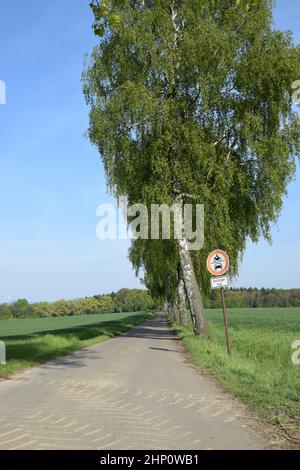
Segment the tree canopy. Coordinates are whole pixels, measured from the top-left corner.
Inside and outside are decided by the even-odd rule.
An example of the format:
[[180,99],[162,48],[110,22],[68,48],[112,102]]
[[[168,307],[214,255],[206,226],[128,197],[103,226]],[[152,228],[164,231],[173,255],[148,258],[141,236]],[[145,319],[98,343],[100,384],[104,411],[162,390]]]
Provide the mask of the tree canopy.
[[[99,39],[83,77],[84,91],[90,110],[89,138],[99,150],[105,169],[109,187],[115,195],[127,194],[131,203],[158,203],[173,204],[180,192],[184,203],[205,203],[205,247],[192,255],[196,274],[204,289],[209,289],[205,266],[206,255],[211,249],[222,248],[229,253],[232,263],[232,274],[237,273],[238,263],[249,237],[256,242],[261,235],[270,240],[271,224],[277,221],[288,185],[295,173],[296,159],[300,154],[300,118],[293,108],[292,97],[292,83],[300,77],[300,49],[295,47],[291,33],[279,31],[273,26],[272,1],[214,0],[142,0],[138,1],[104,0],[90,2],[95,16],[94,30]],[[155,276],[155,272],[149,271],[147,277]]]

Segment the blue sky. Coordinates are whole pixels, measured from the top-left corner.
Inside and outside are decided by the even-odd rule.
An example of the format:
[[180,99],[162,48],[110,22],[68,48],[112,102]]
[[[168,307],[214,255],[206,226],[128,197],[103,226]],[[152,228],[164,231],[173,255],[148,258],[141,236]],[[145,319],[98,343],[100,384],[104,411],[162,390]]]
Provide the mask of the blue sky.
[[[99,204],[108,201],[103,169],[97,154],[84,136],[88,123],[88,110],[82,97],[80,78],[83,67],[84,54],[90,52],[95,42],[91,29],[92,17],[87,0],[54,0],[50,2],[1,0],[0,15],[0,80],[5,80],[7,87],[7,105],[0,107],[0,210],[0,302],[12,298],[27,298],[32,301],[75,297],[107,292],[124,287],[136,287],[140,285],[133,272],[127,258],[128,243],[124,241],[98,241],[95,231],[97,222],[96,209]],[[294,261],[300,257],[300,194],[299,177],[290,187],[278,227],[274,227],[273,243],[271,247],[263,241],[257,245],[249,244],[236,285],[255,286],[300,287],[300,281]],[[278,26],[283,29],[291,29],[295,34],[296,41],[300,43],[299,21],[300,5],[299,0],[278,0],[275,13]]]

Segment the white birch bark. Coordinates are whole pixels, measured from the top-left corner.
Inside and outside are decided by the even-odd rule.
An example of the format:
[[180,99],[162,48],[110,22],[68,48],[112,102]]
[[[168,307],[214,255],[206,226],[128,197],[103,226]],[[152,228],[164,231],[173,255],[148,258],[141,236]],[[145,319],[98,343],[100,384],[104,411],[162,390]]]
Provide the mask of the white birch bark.
[[205,316],[203,304],[200,290],[197,282],[191,257],[190,253],[188,249],[188,241],[184,238],[181,240],[179,240],[179,253],[184,282],[188,299],[192,317],[193,317],[194,327],[195,334],[207,337],[210,337],[210,335],[207,323]]
[[186,297],[184,281],[182,275],[181,270],[180,268],[178,287],[177,286],[178,296],[178,303],[179,317],[179,321],[180,325],[185,326],[183,327],[187,326],[187,318],[186,301]]
[[[176,224],[182,224],[182,238],[178,239],[179,252],[179,256],[183,279],[191,313],[195,334],[207,337],[210,337],[210,335],[205,315],[201,293],[195,274],[189,247],[188,241],[185,236],[183,217],[183,215],[176,220]],[[176,199],[178,204],[180,204],[183,213],[183,198],[182,194],[178,193]]]
[[[188,247],[188,241],[185,237],[183,219],[181,222],[183,229],[183,234],[182,238],[178,240],[180,261],[185,288],[188,300],[193,321],[195,334],[210,337],[208,327],[205,316],[201,293],[196,278],[191,256]],[[174,2],[171,2],[170,7],[172,24],[173,24],[174,37],[172,47],[173,53],[178,47],[178,41],[180,33],[180,27],[178,21],[178,14],[175,7]],[[177,192],[177,188],[176,187],[177,201],[183,210],[183,195]],[[177,71],[180,65],[180,61],[178,58],[174,66],[175,72]],[[171,83],[173,88],[175,85],[175,77],[173,77]]]

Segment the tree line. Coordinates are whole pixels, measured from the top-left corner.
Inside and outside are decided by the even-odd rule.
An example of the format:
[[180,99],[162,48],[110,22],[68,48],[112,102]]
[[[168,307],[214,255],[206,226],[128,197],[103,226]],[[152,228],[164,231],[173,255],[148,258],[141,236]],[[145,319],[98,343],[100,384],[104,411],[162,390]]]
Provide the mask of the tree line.
[[72,300],[59,300],[52,303],[46,302],[30,303],[25,299],[20,299],[12,303],[8,304],[7,303],[0,305],[0,319],[23,318],[30,318],[55,317],[81,315],[101,314],[119,312],[129,312],[155,310],[158,308],[157,302],[152,299],[148,291],[139,289],[126,289],[124,288],[115,293],[104,295],[96,295],[92,297],[80,298]]
[[[226,293],[226,303],[229,308],[253,308],[276,307],[300,307],[300,289],[277,289],[273,288],[269,289],[264,288],[260,289],[254,288],[230,288]],[[208,308],[221,308],[221,299],[218,291],[213,290],[205,301],[205,306]]]
[[[162,310],[163,306],[158,301],[153,299],[148,291],[140,289],[129,289],[123,288],[117,292],[105,295],[99,295],[71,300],[59,300],[52,303],[46,302],[30,303],[25,299],[21,299],[9,304],[5,303],[0,305],[0,319],[25,318],[36,318],[66,316],[107,313],[145,311],[149,310],[151,311]],[[300,307],[300,289],[283,289],[231,288],[226,291],[226,303],[229,308],[290,307]],[[210,309],[217,308],[221,308],[221,301],[218,290],[213,290],[210,294],[204,297],[204,307]]]

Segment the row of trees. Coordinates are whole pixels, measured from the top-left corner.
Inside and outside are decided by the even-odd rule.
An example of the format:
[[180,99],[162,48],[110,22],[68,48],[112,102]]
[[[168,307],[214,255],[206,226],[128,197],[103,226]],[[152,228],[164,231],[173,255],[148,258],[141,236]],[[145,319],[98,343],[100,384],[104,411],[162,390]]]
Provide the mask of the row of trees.
[[117,312],[129,312],[151,310],[158,309],[157,304],[146,290],[132,289],[121,289],[116,293],[72,300],[61,300],[52,303],[46,302],[42,302],[30,304],[26,299],[20,299],[13,303],[0,305],[0,319],[39,317],[45,317],[68,316],[90,314],[97,314]]
[[167,311],[175,310],[181,322],[186,323],[186,305],[191,313],[195,334],[209,336],[203,303],[204,295],[209,293],[209,279],[205,264],[208,253],[214,249],[225,249],[231,258],[231,274],[237,274],[238,264],[249,238],[256,242],[262,236],[270,240],[270,227],[278,218],[287,186],[295,173],[296,157],[300,155],[300,118],[293,108],[292,83],[300,78],[300,49],[294,45],[291,35],[273,28],[272,0],[91,0],[91,6],[95,19],[94,30],[99,42],[83,75],[83,89],[90,111],[89,139],[99,151],[105,170],[109,189],[117,197],[127,194],[130,205],[142,203],[149,208],[151,204],[178,204],[182,211],[185,204],[205,204],[205,243],[201,250],[191,252],[184,223],[177,220],[176,231],[183,233],[179,239],[175,237],[175,229],[171,240],[164,240],[162,233],[158,240],[149,239],[144,233],[132,243],[129,256],[138,274],[143,273],[145,283],[153,297],[165,302]]
[[[231,289],[226,292],[226,302],[229,308],[247,308],[270,307],[300,307],[300,289],[291,289],[287,290],[281,289],[270,289],[242,288],[240,289]],[[221,308],[221,301],[219,293],[213,290],[204,304],[209,308]]]

